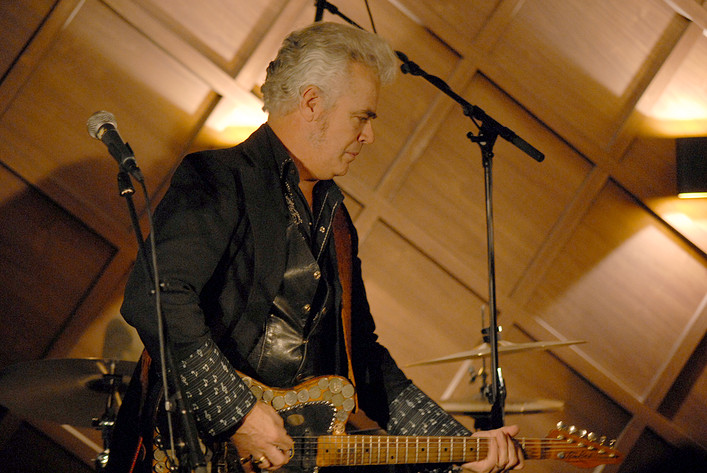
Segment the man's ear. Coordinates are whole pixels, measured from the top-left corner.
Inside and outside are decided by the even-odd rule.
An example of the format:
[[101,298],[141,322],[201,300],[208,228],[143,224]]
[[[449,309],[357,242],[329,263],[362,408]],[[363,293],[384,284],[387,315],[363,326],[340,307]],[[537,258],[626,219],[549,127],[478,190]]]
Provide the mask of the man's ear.
[[306,121],[314,121],[319,117],[323,110],[323,99],[320,88],[314,85],[309,85],[303,92],[300,98],[299,109],[300,113],[302,114]]

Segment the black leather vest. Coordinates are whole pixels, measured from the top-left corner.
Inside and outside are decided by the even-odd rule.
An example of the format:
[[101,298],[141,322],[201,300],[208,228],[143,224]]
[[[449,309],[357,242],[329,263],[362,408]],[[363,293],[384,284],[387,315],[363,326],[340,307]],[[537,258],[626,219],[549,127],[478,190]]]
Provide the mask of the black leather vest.
[[286,268],[281,286],[266,322],[264,332],[248,359],[250,366],[254,367],[260,381],[272,387],[289,388],[312,376],[335,373],[335,359],[337,326],[334,311],[333,291],[328,283],[296,223],[290,222],[287,229],[288,252]]

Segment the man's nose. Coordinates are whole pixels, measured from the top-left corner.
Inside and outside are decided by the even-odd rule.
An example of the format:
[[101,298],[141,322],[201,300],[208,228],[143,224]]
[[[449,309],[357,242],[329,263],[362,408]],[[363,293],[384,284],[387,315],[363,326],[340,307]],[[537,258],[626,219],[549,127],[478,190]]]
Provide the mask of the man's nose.
[[370,120],[367,121],[358,137],[358,141],[364,144],[371,144],[375,141],[375,136],[372,124]]

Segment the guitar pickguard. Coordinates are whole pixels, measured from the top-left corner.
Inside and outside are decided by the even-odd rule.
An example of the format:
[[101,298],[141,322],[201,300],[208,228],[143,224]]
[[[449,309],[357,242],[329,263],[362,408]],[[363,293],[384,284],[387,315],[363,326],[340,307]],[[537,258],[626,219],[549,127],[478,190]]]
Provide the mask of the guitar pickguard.
[[[301,435],[289,429],[302,425],[313,426],[309,422],[316,421],[316,427],[312,427],[313,435],[344,434],[345,424],[356,405],[354,387],[347,379],[339,376],[323,376],[310,379],[291,389],[281,389],[269,387],[247,376],[243,376],[243,380],[257,399],[269,404],[282,415],[286,422],[286,428],[291,436]],[[324,412],[329,414],[329,423],[325,427]]]

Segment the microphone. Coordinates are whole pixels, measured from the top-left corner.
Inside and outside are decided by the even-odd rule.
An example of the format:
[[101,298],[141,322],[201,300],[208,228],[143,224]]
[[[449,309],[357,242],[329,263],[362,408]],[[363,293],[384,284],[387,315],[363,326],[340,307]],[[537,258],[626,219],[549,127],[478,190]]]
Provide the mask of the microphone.
[[142,179],[142,175],[138,167],[132,150],[129,145],[123,141],[117,129],[117,124],[113,114],[106,111],[98,111],[91,116],[87,122],[87,128],[88,132],[91,137],[101,141],[107,146],[109,152],[118,163],[121,170],[128,172],[133,175],[136,179]]
[[323,15],[326,5],[326,0],[315,0],[316,11],[315,16],[315,22],[321,21],[323,19]]

